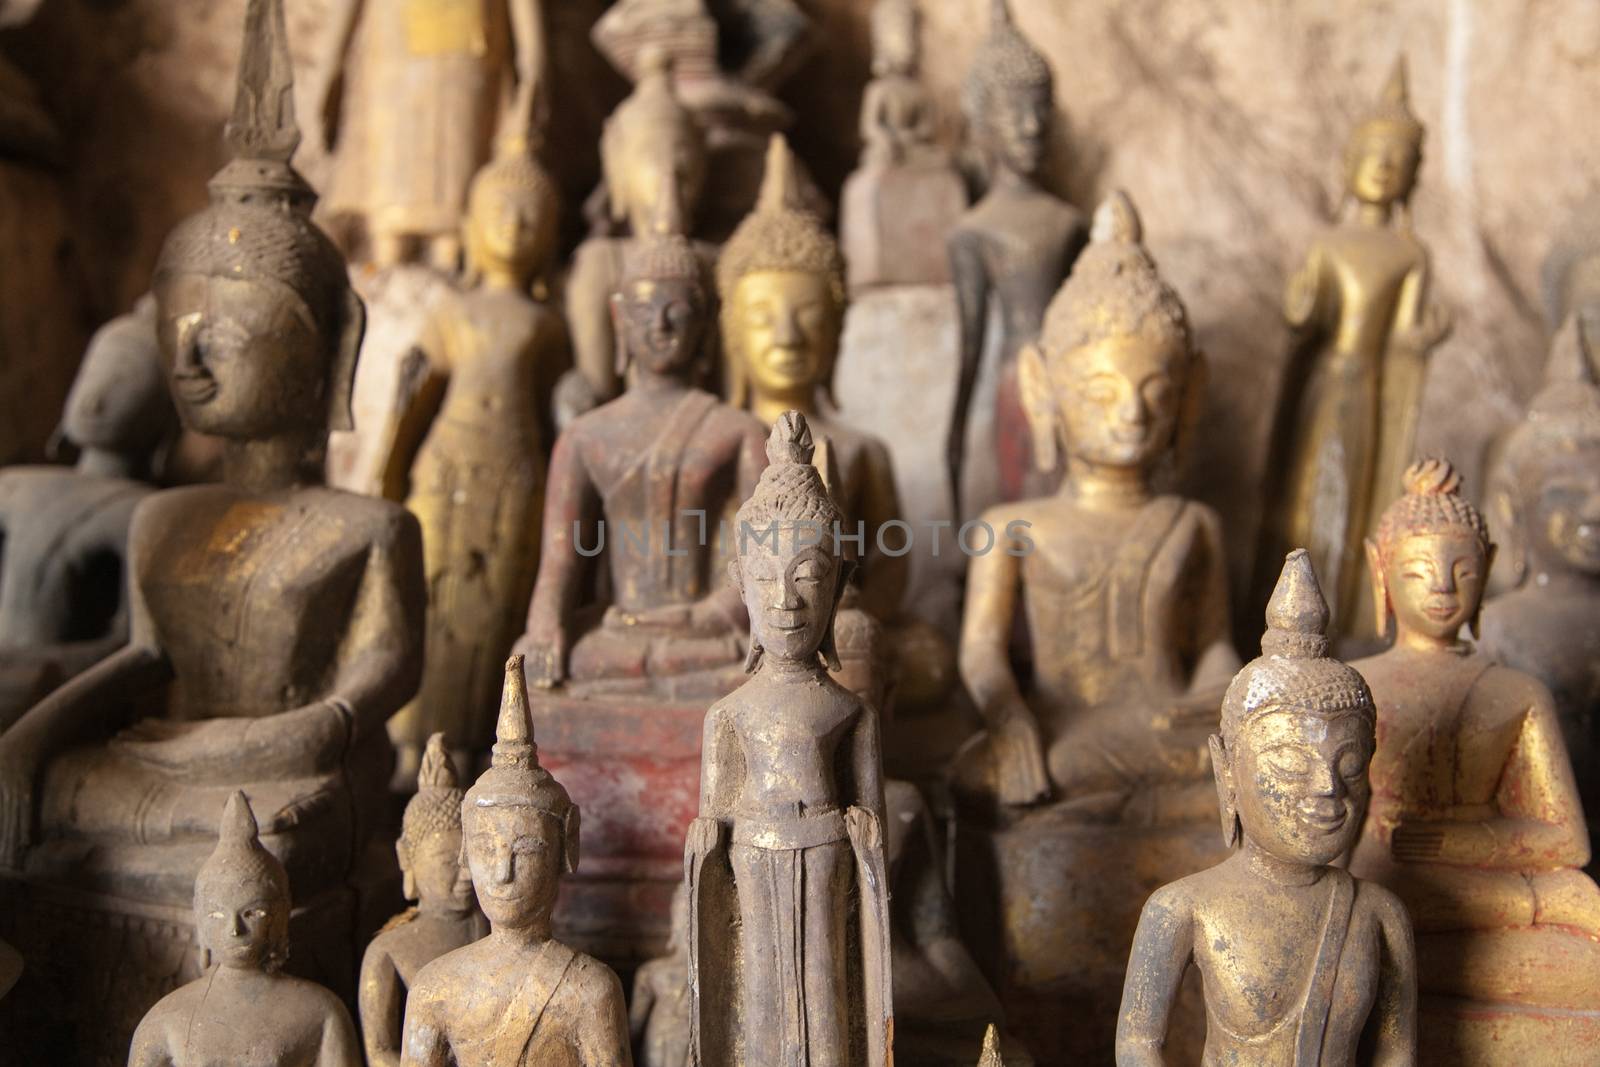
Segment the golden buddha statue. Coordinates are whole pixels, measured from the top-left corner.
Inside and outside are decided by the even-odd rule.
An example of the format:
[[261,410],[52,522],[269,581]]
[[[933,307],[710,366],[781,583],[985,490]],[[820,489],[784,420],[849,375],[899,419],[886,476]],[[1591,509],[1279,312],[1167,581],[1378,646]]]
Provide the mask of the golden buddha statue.
[[489,930],[477,905],[469,873],[462,859],[462,793],[441,732],[429,737],[416,781],[417,790],[404,808],[401,833],[396,845],[405,898],[418,904],[389,920],[366,948],[361,965],[358,1001],[367,1067],[399,1067],[403,1021],[408,991],[425,965],[442,955],[482,938]]
[[1482,514],[1460,495],[1460,479],[1447,460],[1414,463],[1405,473],[1405,494],[1384,512],[1366,549],[1381,633],[1394,623],[1394,643],[1388,652],[1354,663],[1371,687],[1377,711],[1377,748],[1371,768],[1373,796],[1350,870],[1390,888],[1407,904],[1417,936],[1421,993],[1421,1063],[1460,1064],[1588,1064],[1600,1059],[1600,989],[1591,978],[1600,971],[1600,889],[1580,870],[1590,857],[1588,834],[1550,691],[1531,676],[1496,664],[1457,638],[1463,624],[1476,624],[1486,575],[1495,555]]
[[135,507],[152,491],[153,462],[175,439],[177,421],[155,340],[153,302],[143,301],[137,309],[106,324],[91,339],[69,393],[56,438],[78,447],[74,466],[18,466],[0,469],[0,732],[51,689],[117,650],[127,639],[129,609],[122,596],[128,529]]
[[1238,672],[1222,700],[1221,731],[1210,743],[1228,859],[1156,891],[1145,904],[1128,965],[1117,1037],[1117,1067],[1162,1067],[1168,1020],[1182,978],[1191,965],[1203,975],[1207,1012],[1205,1063],[1342,1067],[1358,1061],[1380,1064],[1413,1064],[1416,1056],[1417,973],[1412,929],[1401,900],[1380,885],[1352,877],[1335,863],[1354,845],[1371,790],[1366,773],[1376,745],[1372,694],[1358,672],[1328,656],[1327,611],[1306,551],[1290,553],[1268,608],[1261,656]]
[[290,878],[279,860],[259,841],[257,821],[243,792],[229,797],[221,819],[215,848],[200,869],[194,883],[195,923],[204,955],[211,959],[205,974],[168,994],[152,1007],[135,1032],[127,1061],[129,1067],[207,1067],[224,1063],[241,1067],[361,1067],[363,1061],[354,1026],[344,1005],[328,988],[281,972],[289,954]]
[[1429,255],[1412,230],[1407,208],[1420,161],[1424,129],[1409,109],[1404,64],[1399,60],[1374,108],[1354,129],[1345,151],[1346,206],[1339,221],[1320,235],[1288,283],[1282,313],[1296,337],[1280,391],[1271,455],[1279,458],[1275,480],[1267,486],[1255,597],[1264,602],[1276,562],[1291,546],[1309,550],[1333,615],[1333,638],[1372,639],[1372,612],[1360,574],[1361,545],[1382,505],[1399,491],[1400,477],[1412,453],[1427,357],[1449,332],[1450,319],[1444,308],[1429,300]]
[[[341,255],[307,216],[315,196],[288,162],[298,140],[281,0],[250,0],[230,142],[234,158],[210,183],[211,204],[174,228],[154,272],[160,342],[184,425],[225,439],[224,482],[155,492],[137,510],[129,536],[127,587],[131,618],[129,644],[32,707],[0,740],[0,869],[16,872],[49,919],[28,925],[36,937],[91,937],[109,916],[139,916],[137,928],[161,940],[140,958],[156,968],[191,936],[181,908],[218,833],[223,800],[242,788],[260,813],[264,844],[284,863],[296,899],[295,932],[300,971],[349,987],[354,959],[352,874],[358,849],[383,805],[391,750],[384,723],[414,693],[420,673],[425,600],[418,524],[401,506],[320,486],[320,456],[329,428],[349,424],[349,393],[364,321]],[[135,981],[136,962],[113,957],[106,968],[127,968],[117,995],[154,999],[164,991]],[[104,1003],[98,1033],[112,1041],[121,1019]],[[140,956],[136,942],[118,936],[104,951]]]
[[429,607],[423,680],[417,697],[388,723],[400,756],[396,779],[410,784],[428,735],[441,730],[466,767],[489,749],[503,661],[521,628],[536,574],[546,457],[555,433],[549,408],[556,379],[571,363],[560,316],[527,294],[555,242],[559,208],[554,183],[520,143],[512,141],[473,179],[466,231],[473,286],[446,296],[432,312],[417,345],[415,373],[404,374],[384,479],[386,497],[404,501],[422,524]]
[[[654,230],[663,210],[663,190],[673,192],[682,217],[675,223],[687,237],[706,174],[706,146],[700,125],[678,99],[671,76],[671,54],[656,48],[648,54],[637,87],[604,122],[600,143],[603,182],[596,192],[599,227],[576,248],[566,286],[566,316],[572,332],[576,369],[563,381],[559,416],[564,426],[572,417],[619,395],[624,381],[609,301],[622,276],[624,251],[630,240],[642,240]],[[715,246],[699,241],[693,246],[709,266],[715,261]]]
[[[1230,642],[1225,560],[1219,519],[1209,507],[1160,489],[1203,394],[1203,368],[1180,296],[1167,285],[1142,243],[1139,218],[1126,195],[1114,191],[1095,212],[1093,237],[1046,313],[1041,338],[1018,355],[1021,401],[1030,416],[1035,461],[1049,470],[1064,453],[1066,475],[1054,496],[995,506],[982,517],[998,534],[995,549],[970,559],[959,658],[961,676],[987,727],[956,757],[951,776],[958,811],[956,898],[963,902],[969,944],[986,953],[1009,1019],[1040,1062],[1107,1057],[1116,1004],[1113,998],[1145,893],[1216,859],[1207,741],[1222,688],[1238,663]],[[1013,649],[1013,625],[1019,615],[1026,629],[1030,658]]]
[[[953,510],[963,517],[968,415],[982,362],[991,346],[998,349],[999,368],[994,417],[999,499],[1009,502],[1045,490],[1045,480],[1033,462],[1027,424],[1021,405],[1017,358],[1022,346],[1036,339],[1052,296],[1069,273],[1088,236],[1083,214],[1039,185],[1039,174],[1054,118],[1053,77],[1048,63],[1013,23],[1007,0],[992,0],[992,29],[975,56],[963,90],[963,108],[991,171],[987,193],[966,212],[948,238],[948,251],[958,299],[961,335],[961,362],[947,442],[947,464]],[[987,338],[991,301],[998,306],[1000,334],[996,345]]]
[[1589,317],[1574,313],[1558,332],[1546,369],[1544,386],[1530,403],[1527,415],[1506,438],[1497,477],[1490,483],[1487,512],[1502,514],[1509,544],[1503,544],[1495,563],[1508,564],[1518,577],[1517,588],[1484,604],[1481,648],[1491,659],[1539,679],[1551,690],[1584,806],[1592,821],[1600,819],[1600,725],[1600,570],[1600,390],[1595,359],[1600,358],[1600,306]]
[[833,620],[851,569],[836,543],[807,536],[844,519],[812,462],[813,440],[804,415],[791,411],[776,419],[768,444],[769,464],[756,491],[738,510],[738,557],[731,570],[751,619],[750,680],[711,707],[705,717],[699,815],[690,826],[684,851],[690,915],[691,1061],[710,1067],[755,1063],[776,1067],[885,1067],[893,1061],[893,1019],[886,868],[883,853],[884,802],[877,711],[826,673],[838,667]]
[[414,980],[406,1007],[401,1062],[404,1067],[497,1067],[522,1063],[542,1067],[628,1067],[632,1064],[622,988],[617,976],[601,963],[553,939],[551,920],[562,875],[576,870],[579,853],[579,810],[560,783],[541,765],[532,730],[521,656],[513,656],[505,665],[505,684],[491,763],[460,802],[465,853],[475,891],[491,928],[487,936],[443,955],[423,967]]
[[414,244],[423,243],[431,266],[453,274],[459,265],[463,215],[471,179],[488,160],[497,135],[533,139],[547,102],[541,94],[546,66],[544,18],[540,0],[338,0],[329,16],[333,34],[313,97],[319,107],[320,141],[336,156],[329,215],[354,219],[363,230],[368,258],[379,267],[390,267],[415,256]]

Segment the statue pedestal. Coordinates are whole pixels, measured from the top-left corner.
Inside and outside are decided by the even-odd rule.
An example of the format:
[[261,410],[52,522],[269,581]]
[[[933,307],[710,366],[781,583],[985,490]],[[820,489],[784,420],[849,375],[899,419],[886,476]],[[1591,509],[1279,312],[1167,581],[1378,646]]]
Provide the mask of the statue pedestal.
[[840,236],[853,298],[860,301],[875,286],[943,286],[950,282],[949,260],[945,252],[945,241],[967,207],[965,185],[947,161],[936,157],[926,162],[865,165],[846,178],[841,194]]
[[1600,1013],[1496,1004],[1425,995],[1420,999],[1418,1017],[1418,1063],[1424,1067],[1522,1067],[1536,1063],[1540,1067],[1589,1067],[1600,1062]]
[[581,695],[531,689],[530,707],[541,763],[561,782],[581,811],[580,858],[577,871],[563,878],[555,919],[556,935],[562,942],[625,971],[665,952],[670,928],[670,897],[682,881],[685,832],[698,811],[703,718],[711,701],[665,703],[646,696]]
[[[994,826],[961,820],[956,833],[956,898],[967,943],[975,948],[1003,1004],[1008,1027],[1041,1063],[1111,1063],[1126,964],[1142,907],[1154,889],[1217,863],[1226,855],[1216,821],[1156,826],[1073,822],[1047,807]],[[1167,1051],[1173,1063],[1198,1063],[1204,1046],[1205,1014],[1197,974],[1190,974],[1170,1025]]]

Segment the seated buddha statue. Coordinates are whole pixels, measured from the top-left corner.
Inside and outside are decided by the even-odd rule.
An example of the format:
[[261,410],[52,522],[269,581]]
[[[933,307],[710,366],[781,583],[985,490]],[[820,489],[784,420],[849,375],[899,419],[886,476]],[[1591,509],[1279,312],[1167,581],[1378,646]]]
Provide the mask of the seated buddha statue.
[[102,659],[127,641],[128,611],[121,594],[129,523],[136,505],[151,492],[152,459],[175,438],[176,420],[155,340],[153,305],[143,301],[137,309],[106,324],[91,339],[68,397],[57,437],[79,448],[74,466],[17,466],[0,470],[0,732],[54,686]]
[[1594,1063],[1600,1056],[1600,929],[1600,889],[1580,870],[1590,857],[1589,840],[1570,763],[1549,689],[1529,675],[1497,664],[1458,638],[1462,625],[1477,623],[1484,582],[1495,552],[1483,516],[1460,493],[1460,478],[1446,459],[1415,462],[1405,473],[1405,494],[1386,509],[1366,547],[1379,633],[1394,627],[1390,650],[1354,664],[1371,686],[1377,712],[1377,747],[1371,768],[1373,797],[1350,871],[1392,889],[1407,905],[1418,937],[1424,1063]]
[[[224,800],[242,790],[259,816],[263,843],[286,867],[300,917],[336,914],[321,951],[353,964],[348,887],[355,850],[381,805],[392,753],[384,724],[418,686],[424,602],[418,524],[400,505],[323,488],[319,460],[330,427],[348,426],[350,387],[363,327],[363,307],[350,288],[343,258],[308,216],[315,195],[288,162],[297,143],[281,0],[250,0],[235,111],[227,132],[234,159],[210,182],[210,205],[179,224],[165,242],[155,273],[160,343],[183,424],[224,439],[224,482],[156,492],[136,510],[129,536],[127,591],[131,619],[128,645],[33,706],[0,741],[0,863],[33,884],[62,885],[147,911],[182,906],[216,840]],[[327,891],[343,902],[338,908],[318,899]]]

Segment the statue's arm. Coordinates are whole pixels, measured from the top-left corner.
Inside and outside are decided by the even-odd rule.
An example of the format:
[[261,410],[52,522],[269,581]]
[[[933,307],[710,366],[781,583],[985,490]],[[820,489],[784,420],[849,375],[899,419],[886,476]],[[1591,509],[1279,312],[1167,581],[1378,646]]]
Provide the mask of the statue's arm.
[[[892,555],[879,550],[878,533],[886,523],[903,517],[889,452],[882,442],[873,440],[866,445],[867,482],[863,496],[866,543],[860,552],[864,563],[862,579],[863,607],[876,618],[888,622],[898,613],[909,577],[910,554]],[[898,550],[900,541],[891,534],[885,541]]]
[[871,812],[881,828],[886,825],[881,739],[878,711],[861,701],[853,733],[851,758],[855,795],[850,804]]
[[525,118],[534,130],[542,130],[548,114],[548,94],[543,92],[547,68],[546,37],[541,0],[510,0],[509,4],[517,81],[516,94],[517,106],[513,114]]
[[542,448],[547,458],[558,436],[556,409],[556,391],[559,381],[573,366],[572,350],[570,334],[561,316],[551,308],[539,317],[538,337],[535,348],[537,362],[533,369],[534,404],[540,420],[539,431]]
[[1288,279],[1283,302],[1283,315],[1287,324],[1294,330],[1311,330],[1328,316],[1331,296],[1325,283],[1326,258],[1320,242],[1313,244],[1302,264]]
[[948,239],[948,250],[957,301],[960,333],[960,357],[954,401],[946,446],[947,471],[953,506],[959,513],[961,501],[960,491],[969,411],[979,371],[985,340],[990,282],[982,253],[981,238],[973,232],[957,229]]
[[1220,521],[1215,512],[1205,507],[1196,507],[1204,556],[1204,572],[1198,589],[1199,601],[1194,606],[1194,634],[1196,654],[1191,673],[1191,690],[1202,688],[1208,693],[1218,684],[1226,686],[1241,665],[1231,639],[1227,561]]
[[[421,677],[426,596],[420,526],[413,514],[396,507],[384,517],[373,538],[351,616],[343,634],[339,667],[328,696],[318,703],[335,705],[349,715],[354,736],[383,730],[389,717],[417,692]],[[270,729],[272,721],[280,716],[255,721]]]
[[402,1030],[405,1002],[399,978],[390,955],[380,947],[380,941],[373,941],[364,952],[359,979],[358,1004],[365,1050],[369,1067],[400,1067],[400,1048],[398,1042]]
[[400,363],[393,412],[385,434],[387,440],[379,482],[383,497],[402,503],[409,493],[411,467],[441,407],[449,384],[449,369],[442,359],[443,347],[435,324],[429,323],[416,347],[407,352]]
[[1489,858],[1490,865],[1520,868],[1585,867],[1590,859],[1590,842],[1574,775],[1551,695],[1544,687],[1523,675],[1517,678],[1535,690],[1523,720],[1522,729],[1496,794],[1503,819],[1491,822],[1497,846]]
[[1416,1063],[1418,998],[1416,953],[1412,926],[1403,904],[1391,894],[1371,884],[1360,886],[1361,893],[1372,893],[1376,898],[1380,938],[1378,990],[1369,1024],[1374,1040],[1373,1067],[1412,1067]]
[[1421,251],[1419,263],[1404,277],[1397,302],[1393,330],[1395,343],[1424,354],[1443,341],[1450,331],[1452,323],[1448,308],[1430,299],[1430,269],[1426,252]]
[[570,428],[558,438],[551,458],[542,525],[540,561],[535,587],[528,610],[526,632],[517,649],[527,657],[528,681],[539,686],[552,687],[564,680],[571,635],[570,630],[589,561],[577,549],[592,553],[599,542],[600,502],[595,485],[582,458],[578,435]]
[[[726,706],[718,702],[707,713],[703,728],[700,810],[694,824],[714,823],[719,828],[732,818],[738,776],[743,767],[734,765],[739,759],[737,741]],[[707,847],[699,850],[709,852],[719,843],[717,839],[703,842]],[[711,827],[707,826],[698,832],[704,836],[710,833]],[[691,845],[695,835],[692,826]]]
[[574,256],[566,292],[565,308],[576,369],[588,383],[596,401],[602,402],[616,396],[620,390],[615,337],[608,298],[617,279],[617,263],[613,248],[606,241],[586,241],[578,247]]
[[454,1063],[444,1027],[437,1015],[437,1005],[433,997],[424,995],[419,981],[406,1002],[400,1063],[402,1067],[450,1067]]
[[635,975],[629,1013],[629,1031],[631,1040],[635,1043],[642,1042],[655,1002],[655,991],[653,985],[653,965],[655,961],[650,961],[641,966]]
[[628,1021],[621,984],[615,973],[602,964],[594,964],[599,980],[593,984],[599,987],[585,1005],[582,1018],[583,1036],[580,1051],[580,1061],[583,1067],[632,1067],[632,1061]]
[[175,1067],[175,1062],[168,1047],[165,1029],[165,1014],[151,1010],[140,1022],[133,1036],[128,1057],[128,1067]]
[[362,1047],[351,1019],[343,1003],[329,993],[328,998],[330,1005],[324,1023],[322,1041],[315,1067],[363,1067]]
[[1164,1067],[1163,1051],[1168,1022],[1183,976],[1193,956],[1192,905],[1172,884],[1154,892],[1143,908],[1127,967],[1116,1038],[1116,1061],[1119,1067]]

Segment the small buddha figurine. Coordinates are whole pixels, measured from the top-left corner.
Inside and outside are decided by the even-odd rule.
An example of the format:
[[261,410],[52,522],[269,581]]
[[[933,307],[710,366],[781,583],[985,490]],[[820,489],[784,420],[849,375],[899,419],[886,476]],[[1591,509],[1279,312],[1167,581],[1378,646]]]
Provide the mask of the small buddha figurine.
[[1398,61],[1374,109],[1357,124],[1345,151],[1346,204],[1342,219],[1319,236],[1288,283],[1282,311],[1296,337],[1281,389],[1272,455],[1279,458],[1277,481],[1268,485],[1255,597],[1264,600],[1272,578],[1267,569],[1290,547],[1303,546],[1310,552],[1332,613],[1334,638],[1370,639],[1372,611],[1361,576],[1361,546],[1384,503],[1395,495],[1412,450],[1428,353],[1449,333],[1447,310],[1429,299],[1429,255],[1412,230],[1406,206],[1415,184],[1425,130],[1409,109],[1403,60]]
[[1327,612],[1307,552],[1297,549],[1286,560],[1268,609],[1261,655],[1237,674],[1222,700],[1221,733],[1209,741],[1228,858],[1215,866],[1163,887],[1146,901],[1129,961],[1117,1037],[1117,1067],[1161,1067],[1169,1017],[1181,980],[1191,964],[1203,975],[1207,1014],[1205,1063],[1342,1067],[1357,1062],[1358,1045],[1378,1064],[1414,1064],[1417,1050],[1417,969],[1411,924],[1397,896],[1334,865],[1355,842],[1371,791],[1366,772],[1375,747],[1373,698],[1359,673],[1328,655]]
[[313,98],[319,104],[320,138],[335,159],[330,215],[354,218],[363,227],[372,263],[387,268],[413,257],[420,242],[432,267],[454,274],[461,255],[462,217],[472,179],[489,158],[496,136],[532,138],[547,102],[540,95],[547,68],[541,0],[339,0],[328,17],[333,32]]
[[863,96],[859,133],[863,142],[863,162],[880,164],[900,163],[928,151],[933,143],[937,117],[927,90],[917,81],[919,14],[915,0],[876,0],[870,17],[873,49],[872,78]]
[[639,1067],[689,1067],[690,1015],[688,976],[688,902],[684,887],[681,883],[673,895],[671,905],[671,932],[666,955],[644,962],[636,972],[630,1004],[630,1028]]
[[363,1060],[353,1024],[343,1002],[325,987],[281,972],[289,954],[290,878],[279,860],[260,843],[256,818],[245,795],[237,791],[227,800],[214,850],[199,871],[194,884],[195,920],[203,953],[211,959],[204,975],[164,996],[144,1017],[132,1038],[128,1067],[206,1067],[223,1063],[240,1067],[361,1067]]
[[128,529],[135,506],[152,491],[153,461],[176,438],[177,422],[155,341],[153,304],[144,300],[137,309],[106,324],[91,339],[69,395],[57,435],[80,449],[74,466],[19,466],[0,469],[0,732],[53,687],[102,659],[126,642],[130,612],[121,597]]
[[399,1067],[406,993],[423,967],[438,957],[482,938],[488,930],[475,901],[470,875],[462,860],[462,793],[441,732],[429,737],[417,778],[417,791],[404,808],[401,833],[396,845],[405,898],[418,904],[390,920],[367,947],[362,961],[359,990],[359,1008],[368,1067]]
[[[1394,642],[1388,652],[1354,663],[1371,687],[1377,711],[1377,749],[1371,768],[1373,798],[1349,869],[1394,891],[1406,904],[1417,932],[1425,1063],[1594,1063],[1600,1056],[1600,989],[1591,977],[1600,971],[1600,889],[1580,870],[1590,857],[1588,833],[1550,691],[1531,676],[1496,664],[1457,637],[1463,624],[1475,624],[1493,551],[1482,514],[1460,495],[1460,479],[1447,460],[1429,459],[1413,464],[1405,474],[1405,494],[1384,512],[1366,548],[1381,633],[1393,622]],[[1551,1059],[1547,1045],[1558,1032],[1563,1052]]]
[[[226,797],[243,788],[261,816],[263,844],[283,861],[296,897],[296,919],[313,924],[327,945],[353,936],[348,882],[356,848],[383,806],[390,745],[383,725],[415,691],[420,670],[424,596],[418,523],[400,505],[327,489],[320,484],[320,455],[330,426],[348,426],[350,386],[363,327],[362,306],[350,288],[344,259],[307,216],[315,196],[288,162],[298,140],[281,0],[250,0],[235,110],[227,131],[234,158],[210,183],[211,204],[178,225],[164,246],[154,275],[160,337],[174,397],[185,426],[224,439],[224,482],[155,492],[138,507],[129,536],[127,591],[131,617],[129,644],[35,705],[0,741],[0,867],[20,870],[32,885],[93,886],[100,908],[119,916],[188,899]],[[129,996],[147,987],[129,979]]]
[[1600,819],[1600,610],[1600,389],[1595,364],[1600,354],[1600,307],[1590,319],[1574,313],[1558,332],[1546,370],[1544,386],[1532,400],[1526,417],[1506,438],[1499,474],[1489,491],[1489,507],[1506,515],[1511,544],[1497,554],[1496,564],[1509,563],[1521,580],[1513,591],[1487,601],[1482,614],[1482,651],[1497,662],[1535,677],[1551,690],[1584,805],[1592,820]]
[[[1229,642],[1226,572],[1219,519],[1203,504],[1158,491],[1155,482],[1199,400],[1203,370],[1180,297],[1163,281],[1142,242],[1140,221],[1125,193],[1113,192],[1096,212],[1092,242],[1049,307],[1039,344],[1025,346],[1019,360],[1020,387],[1034,430],[1033,454],[1042,468],[1054,468],[1058,451],[1065,453],[1067,476],[1055,496],[996,507],[984,519],[1007,533],[1008,546],[970,559],[960,655],[962,677],[989,727],[987,737],[970,747],[957,768],[957,791],[1010,806],[1098,797],[1119,806],[1157,783],[1197,783],[1206,773],[1203,736],[1183,720],[1202,710],[1237,662]],[[1032,646],[1032,684],[1025,692],[1010,653],[1011,619],[1021,601]],[[1027,548],[1012,531],[1015,521],[1026,522]]]
[[987,335],[991,300],[998,304],[1000,329],[994,423],[1001,499],[1010,502],[1044,489],[1046,480],[1034,473],[1030,441],[1020,398],[1016,358],[1023,345],[1036,339],[1051,297],[1069,273],[1088,236],[1084,214],[1040,186],[1039,175],[1054,118],[1053,77],[1047,62],[1013,23],[1007,0],[992,0],[992,26],[967,75],[962,101],[971,130],[992,171],[987,192],[961,219],[948,238],[948,251],[957,293],[961,326],[961,362],[947,444],[947,461],[953,508],[962,515],[968,413],[989,339]]
[[[664,685],[678,692],[720,694],[745,654],[743,610],[736,591],[717,583],[716,525],[733,493],[749,493],[763,467],[760,424],[692,385],[694,367],[710,327],[712,293],[702,260],[677,226],[676,198],[663,192],[664,211],[655,233],[625,249],[623,278],[610,302],[616,330],[629,360],[629,387],[622,396],[576,419],[559,437],[551,461],[539,575],[518,649],[529,656],[530,682],[543,688],[613,682],[643,693]],[[609,578],[610,604],[592,599],[590,558],[603,555]],[[705,678],[699,689],[686,675]]]
[[692,1062],[714,1067],[746,1063],[791,1067],[819,1064],[883,1067],[892,1061],[893,1023],[881,760],[877,712],[827,675],[838,666],[832,622],[850,570],[831,537],[815,537],[843,518],[814,466],[812,436],[802,413],[787,411],[776,420],[768,444],[769,464],[755,493],[739,509],[738,557],[730,569],[751,618],[750,680],[711,707],[705,717],[699,815],[689,827],[684,857],[689,890]]
[[418,341],[416,373],[405,375],[385,475],[385,496],[404,501],[422,524],[429,606],[423,681],[417,697],[388,723],[400,756],[397,779],[410,784],[427,736],[442,729],[452,750],[476,758],[490,747],[501,666],[520,630],[537,569],[545,461],[555,434],[549,409],[555,380],[570,363],[565,330],[557,314],[527,294],[555,242],[558,208],[555,184],[519,141],[508,141],[472,182],[466,228],[469,261],[477,282],[437,304]]
[[[687,236],[706,175],[706,146],[700,125],[678,99],[672,79],[670,53],[658,48],[651,49],[636,88],[604,122],[600,143],[603,182],[597,193],[603,230],[593,233],[576,248],[566,287],[566,313],[572,332],[576,366],[561,387],[563,426],[573,416],[616,397],[622,391],[623,375],[609,301],[622,276],[624,249],[630,240],[647,239],[661,215],[663,190],[670,190],[677,197],[683,236]],[[699,241],[693,246],[709,265],[715,260],[715,247]]]
[[577,868],[580,812],[560,783],[540,765],[531,725],[521,656],[513,656],[506,664],[505,685],[491,765],[467,792],[460,806],[466,858],[477,897],[491,927],[488,936],[447,953],[425,966],[413,981],[406,1008],[401,1063],[404,1067],[495,1067],[518,1064],[558,1067],[628,1067],[632,1063],[622,987],[612,970],[551,938],[551,919],[562,875]]

